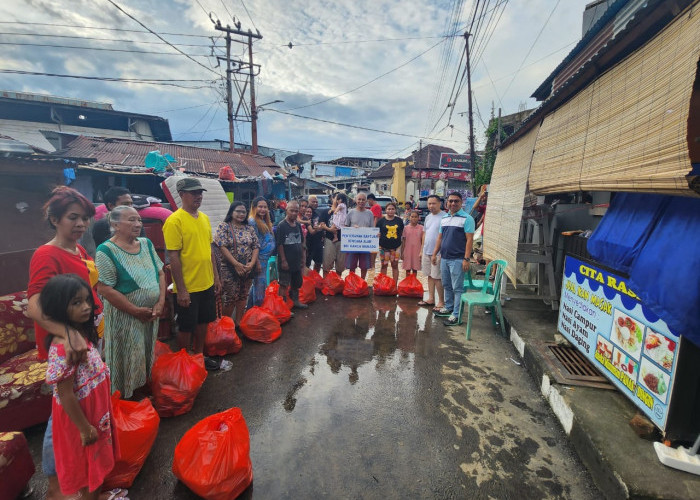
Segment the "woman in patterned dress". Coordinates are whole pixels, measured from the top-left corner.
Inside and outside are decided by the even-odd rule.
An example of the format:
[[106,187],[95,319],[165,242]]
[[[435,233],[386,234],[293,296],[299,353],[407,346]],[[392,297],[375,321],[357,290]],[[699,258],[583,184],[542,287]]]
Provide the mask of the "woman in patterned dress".
[[164,307],[165,295],[165,280],[161,262],[150,239],[139,237],[143,224],[137,210],[127,206],[114,208],[110,214],[110,223],[115,234],[96,249],[96,263],[99,273],[98,292],[106,299],[105,312],[105,358],[111,372],[112,391],[119,390],[124,398],[131,398],[135,390],[145,385],[150,377],[158,325],[158,319]]
[[237,201],[231,204],[224,221],[220,223],[216,230],[213,242],[217,265],[222,284],[222,297],[223,315],[232,316],[235,307],[234,323],[239,324],[245,311],[248,294],[252,284],[254,272],[257,268],[259,245],[258,239],[254,229],[247,224],[247,210],[243,202]]
[[259,246],[258,262],[259,264],[254,272],[254,278],[248,302],[248,307],[256,306],[260,306],[264,299],[264,295],[267,284],[267,272],[268,262],[271,256],[275,255],[276,249],[275,238],[273,230],[273,226],[270,214],[271,209],[268,202],[264,197],[261,196],[254,199],[251,205],[248,223],[255,231],[258,238]]

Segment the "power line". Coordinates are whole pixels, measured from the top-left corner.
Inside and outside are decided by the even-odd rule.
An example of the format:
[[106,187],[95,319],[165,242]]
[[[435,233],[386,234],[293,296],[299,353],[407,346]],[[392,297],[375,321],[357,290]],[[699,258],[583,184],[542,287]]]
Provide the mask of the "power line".
[[518,69],[503,94],[504,98],[510,88],[520,70],[521,70],[523,65],[531,53],[535,45],[539,39],[543,32],[545,28],[548,24],[552,16],[560,2],[560,0],[557,1],[535,39],[531,45],[526,55],[520,65]]
[[[246,5],[243,0],[240,0],[240,1],[250,20],[255,30],[259,32],[259,31],[253,20],[251,15]],[[222,2],[223,4],[223,0],[221,0]]]
[[[130,49],[117,49],[97,47],[74,46],[66,45],[45,44],[25,42],[0,42],[0,45],[21,46],[46,47],[85,50],[103,51],[112,52],[143,54],[159,55],[178,56],[179,54],[169,52],[153,51],[146,51]],[[211,57],[211,54],[187,54],[181,51],[181,54],[194,57]]]
[[[398,136],[430,140],[432,138],[427,137],[401,133],[388,131],[342,123],[323,119],[305,116],[271,108],[267,109],[270,111],[286,115],[304,119],[346,127],[356,129],[381,133]],[[452,142],[464,143],[466,141],[447,141]]]
[[284,111],[291,111],[306,108],[327,102],[338,98],[356,91],[371,84],[372,83],[402,68],[421,57],[445,41],[444,39],[443,39],[411,59],[392,69],[357,87],[342,93],[317,102],[302,106],[287,109]]
[[[0,35],[26,36],[39,37],[59,38],[83,40],[96,41],[101,41],[127,43],[147,44],[166,45],[166,43],[159,41],[144,41],[129,39],[102,38],[94,37],[71,35],[50,34],[42,33],[14,32],[0,32]],[[183,47],[197,47],[208,48],[212,46],[209,44],[191,44],[173,43],[172,45]]]
[[[25,25],[42,26],[60,27],[82,29],[87,29],[111,31],[137,33],[149,33],[150,31],[108,27],[90,26],[63,24],[15,21],[0,21],[0,24]],[[210,35],[189,34],[181,33],[163,32],[162,35],[189,37],[204,38],[210,38]],[[170,45],[170,42],[165,41],[166,44]]]
[[[439,36],[411,37],[388,38],[376,39],[370,39],[348,40],[339,41],[321,42],[292,44],[293,47],[327,45],[352,44],[382,42],[387,42],[411,40],[415,40],[436,39],[440,38],[442,39],[455,37],[458,35],[441,35]],[[282,47],[288,47],[288,44],[281,44]]]
[[106,0],[111,4],[120,11],[128,17],[137,23],[149,32],[170,46],[175,50],[208,71],[209,71],[220,76],[219,73],[188,55],[172,44],[160,35],[148,27],[143,23],[135,17],[127,12],[121,7],[113,0]]
[[22,70],[4,69],[0,68],[0,73],[34,76],[46,76],[62,78],[69,78],[101,81],[114,82],[121,82],[141,84],[172,86],[189,89],[196,89],[207,88],[210,86],[184,86],[172,82],[204,82],[215,83],[211,80],[195,79],[153,79],[110,77],[104,77],[77,75],[60,74],[40,72],[34,72]]

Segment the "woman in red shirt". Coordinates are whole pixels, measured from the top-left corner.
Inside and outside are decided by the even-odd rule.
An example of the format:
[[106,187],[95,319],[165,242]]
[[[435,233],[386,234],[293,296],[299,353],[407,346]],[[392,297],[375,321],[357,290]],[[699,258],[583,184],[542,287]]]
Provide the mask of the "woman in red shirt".
[[[68,338],[66,354],[70,363],[76,364],[87,355],[87,346],[81,334],[67,325],[50,320],[43,315],[39,301],[40,293],[44,286],[53,276],[70,273],[76,274],[90,284],[92,288],[99,334],[102,335],[102,304],[95,290],[98,274],[93,260],[78,242],[87,229],[90,217],[95,213],[95,206],[79,192],[71,188],[63,186],[55,189],[44,207],[49,225],[55,230],[55,237],[37,249],[33,255],[30,263],[29,282],[27,290],[28,300],[27,315],[35,321],[35,332],[39,360],[47,360],[45,341],[48,332],[62,338]],[[45,436],[42,460],[42,467],[49,480],[49,488],[47,498],[61,498],[54,462],[50,419]]]

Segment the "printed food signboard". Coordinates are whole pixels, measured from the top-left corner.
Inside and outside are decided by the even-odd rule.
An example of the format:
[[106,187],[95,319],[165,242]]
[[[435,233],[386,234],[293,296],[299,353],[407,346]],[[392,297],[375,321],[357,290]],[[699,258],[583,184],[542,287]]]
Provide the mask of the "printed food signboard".
[[648,309],[628,286],[625,279],[616,274],[570,256],[566,257],[559,313],[558,330],[575,346],[661,429],[665,428],[668,404],[672,390],[676,365],[678,338],[670,332],[665,322]]

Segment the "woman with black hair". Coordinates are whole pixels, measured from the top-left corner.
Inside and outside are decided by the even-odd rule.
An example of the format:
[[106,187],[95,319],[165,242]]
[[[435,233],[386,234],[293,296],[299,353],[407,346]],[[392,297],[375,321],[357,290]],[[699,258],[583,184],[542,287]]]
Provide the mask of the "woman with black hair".
[[254,228],[249,225],[247,219],[248,212],[244,203],[240,201],[235,201],[231,205],[223,222],[219,224],[214,236],[213,245],[222,286],[222,296],[223,313],[228,316],[232,315],[235,309],[234,321],[238,324],[241,320],[246,307],[246,303],[257,267],[260,244]]

